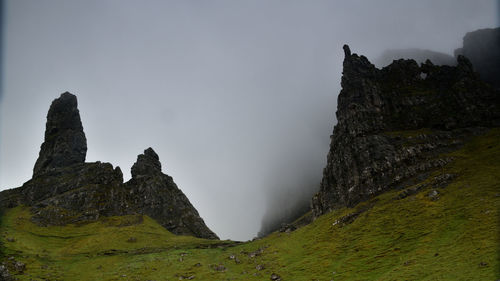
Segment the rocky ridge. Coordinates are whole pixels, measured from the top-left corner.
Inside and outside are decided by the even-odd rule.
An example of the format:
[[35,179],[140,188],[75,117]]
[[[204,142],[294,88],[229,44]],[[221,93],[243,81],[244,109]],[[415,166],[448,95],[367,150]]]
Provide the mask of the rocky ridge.
[[431,60],[434,64],[439,65],[456,65],[456,61],[454,57],[450,55],[443,53],[429,50],[425,49],[411,48],[406,49],[387,49],[376,59],[374,64],[377,66],[382,67],[389,65],[393,60],[402,59],[400,58],[409,59],[414,59],[418,64],[423,63],[427,60]]
[[67,92],[53,101],[47,116],[47,122],[44,142],[34,168],[33,177],[21,187],[0,192],[0,209],[24,205],[31,206],[32,221],[40,225],[63,225],[71,223],[84,223],[94,221],[103,216],[116,216],[133,214],[148,215],[174,234],[187,235],[210,239],[218,239],[217,235],[208,228],[188,199],[176,185],[171,177],[162,173],[159,158],[152,148],[148,148],[138,158],[131,170],[132,178],[127,182],[123,183],[123,175],[119,167],[114,168],[110,163],[85,163],[86,149],[86,140],[77,107],[77,97]]
[[392,64],[378,70],[366,57],[351,53],[350,49],[346,44],[344,48],[345,58],[343,64],[342,89],[338,97],[337,120],[331,139],[330,149],[319,192],[313,197],[312,204],[313,215],[317,217],[337,207],[352,206],[388,189],[403,188],[424,177],[431,171],[449,163],[452,159],[440,156],[444,152],[455,150],[459,147],[471,136],[483,133],[489,127],[498,127],[500,123],[500,94],[493,88],[480,80],[468,59],[463,56],[457,56],[457,66],[437,66],[428,60],[419,66],[414,60],[395,60]]

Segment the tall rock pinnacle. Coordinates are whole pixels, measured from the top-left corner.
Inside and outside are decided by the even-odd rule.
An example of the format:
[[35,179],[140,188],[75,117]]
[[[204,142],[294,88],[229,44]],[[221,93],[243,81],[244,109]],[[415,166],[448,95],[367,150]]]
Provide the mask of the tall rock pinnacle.
[[41,149],[33,170],[33,177],[37,176],[54,168],[63,167],[78,163],[84,163],[87,150],[87,143],[80,118],[79,111],[77,107],[77,97],[69,92],[65,92],[58,98],[53,101],[47,115],[47,119],[44,143],[41,145]]

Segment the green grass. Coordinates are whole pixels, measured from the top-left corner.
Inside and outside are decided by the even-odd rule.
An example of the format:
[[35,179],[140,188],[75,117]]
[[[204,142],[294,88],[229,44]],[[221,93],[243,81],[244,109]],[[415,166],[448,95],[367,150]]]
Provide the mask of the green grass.
[[[263,239],[234,246],[230,241],[221,242],[173,235],[149,218],[132,216],[104,218],[97,222],[79,226],[73,225],[62,227],[38,227],[29,221],[30,214],[27,207],[19,207],[8,210],[4,215],[0,233],[7,255],[27,264],[26,272],[16,277],[22,280],[176,280],[194,275],[196,280],[269,280],[272,272],[277,273],[285,280],[495,280],[500,277],[499,238],[500,180],[500,129],[495,129],[483,136],[476,137],[461,149],[450,154],[456,160],[426,179],[431,184],[433,177],[443,173],[452,173],[458,176],[445,188],[428,187],[402,200],[394,199],[400,191],[394,190],[380,195],[366,203],[374,206],[356,218],[353,223],[343,226],[333,222],[358,208],[336,210],[291,233],[274,233]],[[432,188],[439,191],[439,200],[432,201],[427,194]],[[214,267],[223,264],[226,270],[219,272]],[[16,238],[16,242],[6,242],[8,237]],[[135,237],[137,242],[126,242],[131,237]],[[240,262],[230,258],[234,254]],[[256,257],[249,254],[258,250]]]

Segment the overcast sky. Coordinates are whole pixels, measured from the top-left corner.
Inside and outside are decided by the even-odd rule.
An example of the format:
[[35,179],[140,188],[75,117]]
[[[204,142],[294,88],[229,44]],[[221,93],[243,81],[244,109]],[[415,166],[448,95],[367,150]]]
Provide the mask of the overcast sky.
[[47,111],[52,101],[66,90],[76,95],[88,144],[87,162],[104,161],[121,167],[126,179],[130,178],[130,168],[139,153],[151,145],[158,154],[165,173],[169,174],[198,210],[208,226],[222,238],[245,240],[257,235],[263,215],[271,203],[265,198],[290,196],[289,190],[300,188],[318,189],[335,119],[336,99],[339,92],[344,43],[350,44],[352,51],[374,59],[386,48],[425,48],[451,54],[461,44],[464,33],[480,28],[497,26],[498,2],[492,0],[362,1],[234,1],[210,1],[192,0],[166,1],[84,0],[14,0],[5,2],[4,19],[2,94],[0,98],[0,190],[19,186],[29,179],[43,139]]

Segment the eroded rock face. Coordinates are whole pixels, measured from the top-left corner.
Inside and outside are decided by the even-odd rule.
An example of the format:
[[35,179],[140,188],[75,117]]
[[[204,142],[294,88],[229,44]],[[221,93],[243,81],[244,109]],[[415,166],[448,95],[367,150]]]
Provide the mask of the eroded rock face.
[[159,156],[156,153],[152,148],[147,148],[143,154],[138,155],[137,161],[133,165],[131,169],[132,178],[139,178],[143,176],[149,176],[156,175],[161,173],[161,164],[159,160]]
[[33,170],[33,176],[35,177],[54,168],[64,167],[79,163],[84,163],[87,150],[87,146],[86,139],[77,106],[77,97],[66,91],[58,98],[53,101],[48,112],[47,117],[45,136],[44,142],[41,146],[41,149]]
[[41,226],[92,222],[103,216],[139,215],[148,215],[157,221],[168,230],[176,234],[190,235],[202,238],[219,239],[206,225],[188,199],[176,185],[171,177],[162,173],[159,158],[152,148],[145,149],[131,169],[133,179],[123,184],[123,174],[119,167],[114,168],[110,163],[84,163],[86,150],[86,142],[77,107],[76,97],[69,93],[64,93],[52,103],[48,115],[44,142],[35,166],[33,178],[20,187],[0,192],[0,210],[23,204],[31,207],[32,221]]
[[453,159],[438,156],[441,153],[458,148],[468,136],[483,132],[485,127],[500,126],[500,94],[481,81],[473,70],[470,62],[463,56],[458,57],[457,66],[435,66],[429,61],[419,66],[414,60],[398,60],[383,69],[378,69],[368,61],[366,57],[352,54],[348,46],[344,46],[345,55],[341,91],[338,98],[337,118],[338,122],[333,131],[330,148],[319,191],[313,198],[312,205],[313,213],[316,217],[336,207],[351,206],[385,190],[404,185],[413,178],[444,165]]
[[127,190],[128,202],[141,213],[150,216],[171,232],[180,235],[192,235],[203,238],[214,239],[219,239],[205,224],[203,220],[184,194],[177,186],[171,177],[161,172],[161,165],[158,156],[151,147],[144,151],[144,153],[138,156],[137,161],[132,167],[132,179],[124,184]]

